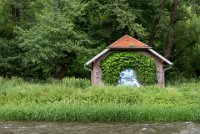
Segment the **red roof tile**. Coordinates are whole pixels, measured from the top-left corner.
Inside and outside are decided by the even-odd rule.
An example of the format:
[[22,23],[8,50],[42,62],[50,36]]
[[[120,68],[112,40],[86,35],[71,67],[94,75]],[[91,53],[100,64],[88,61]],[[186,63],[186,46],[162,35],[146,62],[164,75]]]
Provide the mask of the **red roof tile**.
[[111,48],[149,48],[149,46],[141,42],[134,38],[129,36],[130,35],[126,35],[124,36],[110,45],[110,46],[107,47]]

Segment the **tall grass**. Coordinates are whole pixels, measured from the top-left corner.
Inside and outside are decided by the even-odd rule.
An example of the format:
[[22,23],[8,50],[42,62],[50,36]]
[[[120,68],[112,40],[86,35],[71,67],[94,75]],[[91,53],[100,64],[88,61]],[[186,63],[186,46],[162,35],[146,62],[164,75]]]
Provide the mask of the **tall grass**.
[[138,88],[110,86],[102,86],[100,87],[90,86],[90,80],[71,78],[66,78],[61,81],[57,81],[53,80],[47,83],[33,83],[25,82],[21,79],[6,79],[0,78],[0,120],[43,120],[66,121],[135,121],[139,122],[148,121],[200,121],[200,83],[189,83],[176,86],[169,86],[165,88],[160,88],[156,86],[150,86]]
[[126,107],[128,106],[112,105],[86,105],[88,106],[68,105],[63,106],[61,105],[57,106],[53,105],[41,106],[31,106],[25,107],[15,106],[11,106],[1,107],[0,110],[1,111],[0,116],[0,120],[21,120],[54,121],[83,121],[87,122],[91,121],[96,122],[102,122],[107,121],[112,122],[116,121],[125,122],[139,122],[148,121],[152,122],[159,121],[165,122],[184,121],[191,121],[200,122],[200,112],[199,107],[188,107],[184,106],[178,107],[154,106],[132,106]]

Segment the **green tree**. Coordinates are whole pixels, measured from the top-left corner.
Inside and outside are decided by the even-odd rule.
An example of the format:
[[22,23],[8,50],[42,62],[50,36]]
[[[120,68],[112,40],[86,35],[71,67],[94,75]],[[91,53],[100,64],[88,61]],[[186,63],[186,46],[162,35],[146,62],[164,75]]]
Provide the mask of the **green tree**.
[[32,26],[35,24],[35,20],[34,11],[37,7],[32,4],[33,0],[3,0],[1,1],[0,2],[0,50],[0,74],[3,76],[8,77],[15,76],[19,76],[22,71],[21,68],[21,59],[23,58],[20,54],[22,51],[19,46],[18,44],[17,33],[15,29],[17,27],[27,28]]
[[[44,8],[41,12],[37,14],[37,24],[30,28],[31,29],[26,29],[18,28],[19,36],[18,34],[19,40],[19,45],[23,52],[22,57],[23,55],[22,64],[26,71],[22,75],[25,77],[32,77],[36,78],[43,79],[47,78],[53,75],[56,78],[61,78],[69,74],[65,74],[71,67],[80,56],[84,58],[86,55],[91,53],[90,49],[88,49],[84,46],[91,43],[89,38],[85,32],[78,29],[76,29],[74,22],[75,17],[79,16],[84,8],[85,5],[79,2],[64,0],[56,0],[52,1],[46,1],[42,4],[44,4]],[[74,69],[76,70],[76,66]]]
[[84,15],[80,18],[78,20],[78,24],[80,25],[80,29],[84,29],[83,30],[88,32],[91,37],[96,41],[98,41],[93,45],[96,46],[102,43],[105,46],[109,45],[114,41],[125,34],[129,34],[138,38],[142,38],[148,35],[148,34],[145,29],[140,23],[136,22],[140,14],[138,10],[136,10],[130,6],[128,0],[108,0],[110,1],[104,0],[87,0],[83,2],[85,2],[87,6],[83,12]]
[[[184,75],[189,78],[192,75],[200,75],[199,60],[197,59],[200,53],[199,46],[199,10],[200,5],[199,0],[111,0],[51,0],[0,0],[0,72],[1,76],[8,77],[16,76],[34,78],[45,79],[52,76],[56,78],[61,78],[65,76],[85,77],[89,76],[89,72],[85,71],[82,64],[91,57],[123,35],[128,34],[146,43],[152,44],[153,48],[164,56],[164,52],[174,63],[174,68],[170,74],[175,74],[179,72],[191,75]],[[164,49],[165,47],[170,49]]]

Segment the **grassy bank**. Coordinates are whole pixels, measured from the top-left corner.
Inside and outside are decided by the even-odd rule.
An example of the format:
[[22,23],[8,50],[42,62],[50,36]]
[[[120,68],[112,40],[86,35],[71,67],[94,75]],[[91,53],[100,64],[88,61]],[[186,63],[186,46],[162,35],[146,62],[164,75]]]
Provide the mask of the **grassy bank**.
[[0,81],[0,120],[35,120],[58,121],[135,121],[139,122],[152,121],[163,121],[167,122],[172,121],[191,121],[200,122],[200,83],[190,83],[173,86],[169,86],[163,89],[156,86],[151,86],[139,88],[121,87],[114,87],[110,86],[102,87],[91,87],[89,81],[81,79],[70,78],[66,78],[62,81],[51,81],[47,83],[29,83],[19,79],[14,79],[8,80],[1,78]]

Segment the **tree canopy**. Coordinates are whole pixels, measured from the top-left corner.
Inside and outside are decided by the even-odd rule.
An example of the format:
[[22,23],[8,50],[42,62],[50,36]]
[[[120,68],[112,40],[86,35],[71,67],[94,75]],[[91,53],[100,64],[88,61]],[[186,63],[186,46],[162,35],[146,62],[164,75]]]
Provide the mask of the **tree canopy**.
[[29,79],[46,79],[50,77],[61,78],[65,76],[84,77],[89,77],[89,73],[83,67],[84,62],[99,52],[104,48],[125,34],[128,34],[138,39],[151,46],[157,51],[173,62],[174,66],[167,74],[168,78],[172,78],[176,76],[187,78],[196,78],[200,76],[200,63],[199,59],[200,55],[200,0],[108,0],[32,0],[0,0],[0,76],[7,77],[17,76]]

